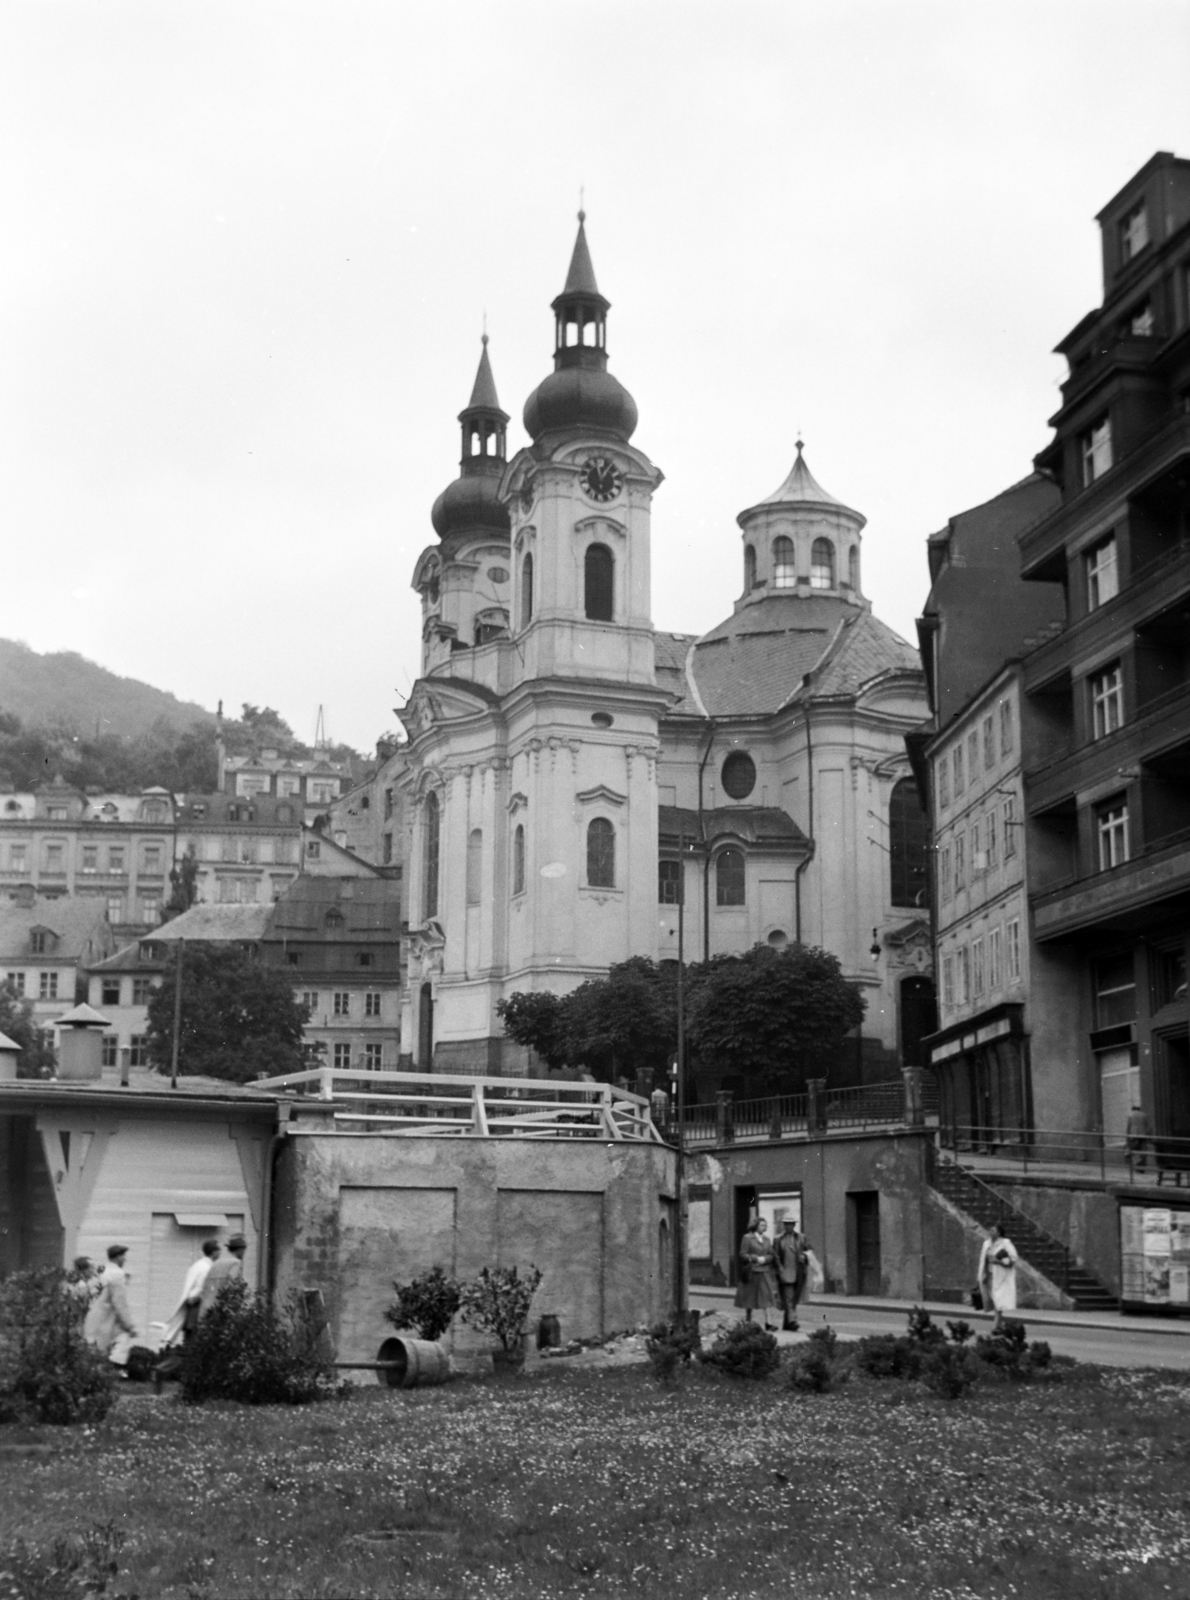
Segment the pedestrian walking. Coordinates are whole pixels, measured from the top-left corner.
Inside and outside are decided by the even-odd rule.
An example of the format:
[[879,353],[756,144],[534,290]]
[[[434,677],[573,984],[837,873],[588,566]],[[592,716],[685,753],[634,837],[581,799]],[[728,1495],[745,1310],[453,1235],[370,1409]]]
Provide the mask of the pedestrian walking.
[[1017,1310],[1017,1250],[998,1224],[993,1223],[983,1244],[979,1260],[978,1278],[984,1311],[994,1311],[993,1328],[1001,1327],[1004,1312]]
[[232,1281],[243,1281],[243,1259],[248,1243],[243,1235],[236,1234],[227,1240],[226,1252],[213,1261],[201,1286],[198,1315],[200,1319],[209,1311],[223,1288]]
[[778,1302],[777,1281],[772,1243],[767,1234],[767,1223],[763,1217],[757,1217],[742,1238],[739,1255],[740,1281],[735,1298],[735,1306],[746,1311],[746,1320],[751,1322],[754,1309],[760,1311],[764,1326],[767,1331],[771,1312],[775,1324],[775,1309]]
[[218,1241],[210,1239],[203,1243],[201,1256],[188,1268],[183,1284],[179,1301],[165,1329],[165,1344],[170,1345],[180,1340],[184,1344],[198,1324],[202,1292],[206,1280],[221,1251]]
[[99,1278],[99,1291],[91,1303],[84,1322],[84,1336],[117,1370],[120,1377],[126,1380],[128,1359],[137,1334],[129,1306],[127,1292],[128,1275],[124,1266],[128,1253],[127,1247],[115,1243],[107,1249],[107,1263]]
[[805,1291],[808,1269],[808,1244],[792,1217],[784,1217],[781,1235],[774,1242],[775,1268],[783,1311],[783,1330],[795,1332],[798,1328],[797,1307]]
[[[1157,1167],[1156,1150],[1149,1117],[1139,1104],[1133,1104],[1127,1120],[1125,1134],[1126,1155],[1130,1171],[1134,1177],[1137,1167],[1146,1172],[1150,1164]],[[1162,1169],[1157,1168],[1157,1183],[1161,1184],[1163,1176]]]

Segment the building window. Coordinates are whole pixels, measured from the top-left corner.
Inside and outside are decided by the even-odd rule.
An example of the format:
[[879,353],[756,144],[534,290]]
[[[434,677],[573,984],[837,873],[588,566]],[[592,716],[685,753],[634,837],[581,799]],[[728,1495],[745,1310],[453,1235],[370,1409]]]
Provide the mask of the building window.
[[391,864],[393,859],[393,836],[391,832],[386,832],[382,838],[382,864]]
[[986,856],[986,865],[989,870],[995,868],[998,863],[998,833],[996,812],[993,810],[988,812],[984,820],[984,841]]
[[943,1008],[954,1008],[954,959],[952,955],[947,955],[942,958],[941,969],[941,995]]
[[148,1039],[148,1034],[132,1034],[129,1043],[130,1049],[129,1062],[130,1066],[148,1066],[150,1062]]
[[757,579],[757,562],[755,548],[749,544],[744,547],[744,561],[745,565],[744,580],[745,592],[749,592],[755,587]]
[[375,964],[375,956],[374,952],[368,951],[357,952],[356,963],[359,968],[372,968]]
[[1187,970],[1185,945],[1180,943],[1176,946],[1153,950],[1150,962],[1150,975],[1153,1010],[1159,1010],[1170,1004],[1185,1000],[1187,996]]
[[[276,819],[279,824],[291,824],[293,820],[293,807],[287,803],[279,803],[276,809]],[[277,840],[278,846],[288,843],[288,841]],[[288,857],[277,856],[277,859],[288,859]]]
[[1127,862],[1129,858],[1128,835],[1128,807],[1124,797],[1115,797],[1096,807],[1095,816],[1099,870],[1105,871]]
[[952,897],[952,854],[951,849],[948,844],[939,851],[939,859],[940,898],[943,903],[948,903]]
[[1128,331],[1131,336],[1145,338],[1150,337],[1154,334],[1155,320],[1151,301],[1145,300],[1131,312],[1127,320]]
[[81,856],[82,872],[92,874],[98,872],[98,847],[93,845],[82,846]]
[[720,851],[716,859],[716,904],[721,907],[743,906],[746,902],[746,887],[745,864],[743,852],[732,847]]
[[810,588],[821,590],[835,588],[835,550],[831,541],[820,537],[813,542],[811,555]]
[[107,896],[106,902],[107,918],[110,923],[118,924],[122,921],[124,913],[124,901],[123,896]]
[[350,991],[334,991],[333,996],[333,1015],[337,1017],[350,1015]]
[[101,1059],[103,1067],[115,1067],[118,1063],[118,1035],[106,1033],[102,1037],[102,1054]]
[[159,894],[145,894],[140,897],[140,921],[149,926],[156,926],[160,919],[162,901]]
[[972,878],[986,870],[986,859],[982,850],[981,825],[978,819],[973,822],[969,832],[970,862]]
[[1123,724],[1123,707],[1122,674],[1120,663],[1116,662],[1089,678],[1091,700],[1093,739],[1100,739],[1117,730]]
[[534,581],[533,558],[532,553],[526,553],[522,561],[521,570],[521,628],[527,627],[532,619],[534,600],[533,585]]
[[64,851],[64,845],[56,842],[46,842],[43,847],[43,871],[48,874],[63,874],[65,870]]
[[1003,936],[1001,928],[994,928],[988,935],[988,982],[989,990],[994,993],[1002,986]]
[[13,991],[17,997],[24,997],[26,990],[26,975],[23,971],[17,972],[10,971],[6,975],[6,983]]
[[1011,701],[1005,700],[1000,704],[1000,742],[1001,756],[1006,755],[1013,749],[1013,710]]
[[1015,918],[1006,923],[1007,977],[1010,983],[1020,982],[1021,975],[1020,920]]
[[1100,1028],[1120,1025],[1135,1020],[1137,1013],[1137,993],[1133,956],[1129,954],[1098,962],[1094,968],[1096,1026]]
[[319,995],[317,991],[304,991],[301,997],[301,1004],[304,1006],[311,1017],[317,1011]]
[[12,844],[9,849],[9,864],[11,869],[15,871],[24,871],[26,867],[26,846],[22,844]]
[[971,967],[972,993],[974,1000],[983,997],[985,982],[985,970],[984,966],[985,948],[983,938],[977,938],[971,944]]
[[1112,442],[1110,418],[1104,417],[1079,437],[1079,447],[1083,486],[1088,486],[1105,474],[1112,465]]
[[[305,854],[307,859],[312,860],[316,860],[320,859],[320,841],[316,839],[311,839],[306,841]],[[234,859],[234,850],[231,858]]]
[[852,590],[858,592],[860,587],[859,562],[859,553],[858,546],[852,545],[849,552],[849,584]]
[[967,736],[967,768],[968,780],[974,786],[978,770],[979,748],[979,735],[977,729],[972,729]]
[[286,951],[286,958],[287,964],[293,967],[298,967],[301,963],[302,953],[299,951]]
[[515,896],[524,892],[525,886],[525,831],[523,825],[518,824],[514,831],[513,842],[513,858],[512,891]]
[[943,757],[935,760],[934,767],[935,771],[939,808],[944,809],[950,805],[950,777],[949,762],[947,758]]
[[613,825],[608,819],[596,817],[589,823],[587,831],[587,884],[592,887],[615,887],[615,835]]
[[110,846],[108,850],[108,870],[112,873],[123,873],[125,869],[125,847]]
[[482,892],[483,848],[482,830],[474,829],[469,832],[466,861],[466,902],[469,906],[480,904]]
[[132,983],[132,1005],[148,1005],[153,991],[153,982],[149,977],[141,976],[134,976]]
[[349,1042],[335,1042],[333,1049],[333,1064],[335,1069],[343,1071],[349,1070],[351,1066],[351,1046]]
[[982,729],[984,769],[989,772],[994,766],[996,758],[995,749],[995,730],[994,717],[990,714],[983,718]]
[[364,997],[364,1014],[366,1018],[379,1018],[381,1014],[381,996],[379,992],[372,991],[366,993]]
[[956,798],[962,794],[964,790],[963,751],[962,741],[955,744],[952,754],[952,764],[953,792]]
[[1014,819],[1015,801],[1013,797],[1009,796],[1004,800],[1001,811],[1003,829],[1004,849],[1003,853],[1006,860],[1015,856],[1017,852],[1016,832],[1019,825]]
[[42,931],[34,931],[30,937],[30,943],[32,954],[45,954],[51,947],[52,934]]
[[423,920],[438,916],[441,814],[438,795],[432,791],[425,797],[423,822],[424,830],[424,849]]
[[916,907],[925,904],[927,880],[928,827],[913,778],[903,778],[894,785],[890,795],[889,816],[889,849],[891,904],[895,906]]
[[956,893],[964,888],[966,883],[966,876],[965,837],[960,834],[954,838],[954,886]]
[[385,820],[392,819],[394,812],[394,790],[390,787],[385,789],[384,794],[384,816]]
[[1119,593],[1117,550],[1114,533],[1085,553],[1084,559],[1087,585],[1087,605],[1089,611],[1093,611],[1114,598]]
[[144,844],[141,850],[141,871],[147,874],[156,875],[162,873],[162,847],[158,844]]
[[614,606],[614,559],[611,551],[606,545],[595,543],[587,547],[584,559],[584,601],[585,615],[588,620],[612,621]]
[[967,947],[963,946],[956,951],[956,1002],[959,1007],[966,1007],[970,1001],[970,954]]
[[378,1072],[382,1070],[383,1060],[383,1044],[378,1041],[368,1041],[364,1047],[364,1063],[366,1070]]
[[754,760],[746,752],[734,751],[728,755],[721,768],[721,780],[724,791],[731,799],[740,800],[747,798],[755,788],[757,774]]
[[59,975],[57,971],[40,971],[39,976],[39,1000],[56,999],[58,995],[58,983]]
[[772,546],[773,576],[774,588],[781,589],[795,588],[796,584],[795,550],[791,539],[783,535],[775,539]]
[[121,982],[119,978],[103,978],[101,985],[101,1005],[106,1006],[118,1006],[121,1002]]
[[1119,227],[1121,262],[1125,264],[1133,259],[1148,245],[1150,239],[1146,205],[1142,202],[1133,209],[1121,220]]
[[682,902],[682,869],[680,860],[668,859],[660,859],[658,866],[658,902],[664,905],[676,905]]

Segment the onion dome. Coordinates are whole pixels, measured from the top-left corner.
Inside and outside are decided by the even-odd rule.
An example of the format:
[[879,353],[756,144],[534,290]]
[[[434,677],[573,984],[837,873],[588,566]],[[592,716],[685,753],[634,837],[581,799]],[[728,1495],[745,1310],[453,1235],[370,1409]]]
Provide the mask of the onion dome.
[[529,396],[523,413],[524,426],[536,443],[543,435],[576,430],[609,433],[627,442],[638,421],[637,407],[628,391],[607,371],[606,316],[611,304],[598,291],[585,233],[585,212],[578,212],[578,231],[564,289],[552,303],[556,325],[554,371]]
[[506,430],[509,418],[499,405],[487,349],[488,335],[482,336],[482,352],[470,400],[459,416],[462,432],[462,451],[459,477],[439,495],[432,508],[431,521],[440,539],[465,532],[486,531],[509,537],[510,529],[509,513],[499,498],[499,487],[506,464]]

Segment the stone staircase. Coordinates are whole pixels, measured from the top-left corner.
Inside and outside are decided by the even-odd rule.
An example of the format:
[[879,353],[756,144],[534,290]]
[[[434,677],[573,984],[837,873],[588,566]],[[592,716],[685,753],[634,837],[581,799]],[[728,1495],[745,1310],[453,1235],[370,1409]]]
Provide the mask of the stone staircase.
[[985,1228],[996,1222],[1013,1242],[1021,1257],[1051,1282],[1069,1295],[1079,1311],[1109,1311],[1118,1309],[1118,1300],[1106,1286],[1076,1260],[1068,1249],[1000,1195],[994,1188],[954,1161],[935,1154],[930,1175],[931,1185],[953,1204]]

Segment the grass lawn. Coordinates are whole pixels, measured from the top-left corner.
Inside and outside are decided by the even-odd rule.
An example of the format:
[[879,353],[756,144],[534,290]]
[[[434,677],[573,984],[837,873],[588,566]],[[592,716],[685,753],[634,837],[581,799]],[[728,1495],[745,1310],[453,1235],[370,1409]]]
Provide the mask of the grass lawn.
[[[532,1376],[403,1392],[361,1388],[346,1400],[298,1409],[188,1408],[173,1400],[124,1399],[96,1429],[39,1429],[51,1452],[13,1455],[0,1428],[0,1493],[6,1535],[45,1552],[56,1538],[112,1521],[126,1539],[107,1595],[229,1600],[233,1597],[442,1597],[448,1600],[633,1595],[656,1600],[741,1597],[904,1596],[1141,1597],[1190,1595],[1190,1383],[1166,1373],[1081,1369],[1064,1383],[982,1388],[950,1404],[910,1384],[857,1379],[833,1395],[796,1394],[781,1374],[758,1384],[696,1369],[674,1390],[659,1388],[644,1368],[572,1369],[561,1361]],[[16,1581],[0,1556],[0,1595],[55,1600],[81,1589]]]

